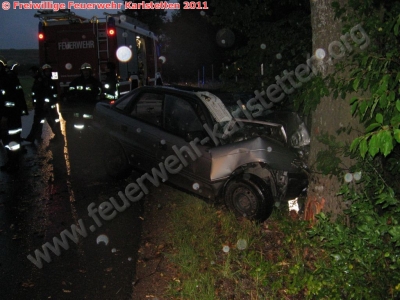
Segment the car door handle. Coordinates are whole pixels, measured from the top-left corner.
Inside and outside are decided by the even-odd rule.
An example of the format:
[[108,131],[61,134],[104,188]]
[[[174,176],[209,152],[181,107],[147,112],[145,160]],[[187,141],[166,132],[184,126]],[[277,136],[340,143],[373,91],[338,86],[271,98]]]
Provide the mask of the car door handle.
[[121,125],[121,131],[126,132],[127,132],[127,126],[123,125]]

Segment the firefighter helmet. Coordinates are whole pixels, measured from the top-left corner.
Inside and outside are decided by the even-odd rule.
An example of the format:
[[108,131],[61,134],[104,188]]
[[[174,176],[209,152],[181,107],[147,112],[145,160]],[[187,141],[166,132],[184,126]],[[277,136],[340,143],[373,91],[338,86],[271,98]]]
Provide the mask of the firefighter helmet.
[[51,69],[53,68],[48,64],[44,64],[42,67],[42,70]]
[[19,63],[15,61],[13,61],[11,60],[7,62],[7,65],[10,70],[15,70],[13,69],[19,66]]
[[88,63],[84,63],[83,65],[82,63],[81,70],[87,69],[91,70],[92,68],[90,64]]

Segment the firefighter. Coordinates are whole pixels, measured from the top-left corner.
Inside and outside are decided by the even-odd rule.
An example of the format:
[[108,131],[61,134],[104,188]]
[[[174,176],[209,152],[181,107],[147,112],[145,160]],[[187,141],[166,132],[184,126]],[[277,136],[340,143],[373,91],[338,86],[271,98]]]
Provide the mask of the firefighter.
[[43,125],[46,120],[54,134],[52,141],[60,140],[62,136],[59,117],[57,110],[57,88],[55,80],[51,79],[52,73],[52,67],[48,64],[44,64],[41,68],[40,76],[36,76],[32,89],[32,94],[35,112],[32,127],[30,133],[25,139],[27,142],[33,143],[35,139],[40,140],[41,138]]
[[112,62],[108,62],[107,65],[106,73],[106,77],[103,84],[103,92],[105,99],[111,101],[115,101],[119,96],[119,89],[118,91],[119,85],[118,80],[116,74],[115,68],[115,64]]
[[83,63],[80,69],[81,71],[81,76],[78,77],[71,82],[69,86],[69,91],[70,97],[74,97],[77,101],[79,99],[80,101],[96,103],[96,102],[100,101],[101,92],[102,92],[101,84],[92,74],[92,66],[88,63]]
[[[6,145],[6,139],[8,134],[7,131],[7,124],[5,104],[7,99],[9,96],[7,92],[7,85],[8,79],[7,81],[6,66],[6,61],[2,58],[0,58],[0,112],[0,138],[2,141],[3,145]],[[1,166],[3,167],[1,168],[5,167],[7,166]]]
[[18,107],[18,109],[22,114],[23,115],[29,115],[24,93],[22,86],[18,77],[18,71],[19,63],[17,62],[10,61],[8,62],[7,63],[7,73],[9,77],[11,85],[16,88],[13,88],[14,97],[17,99],[16,103]]
[[13,169],[18,167],[19,158],[21,153],[21,139],[22,125],[21,116],[29,114],[25,100],[24,93],[17,74],[17,69],[18,63],[10,62],[6,65],[4,61],[1,61],[2,68],[0,77],[2,88],[1,88],[3,97],[2,102],[2,136],[3,143],[7,151],[7,163],[1,168],[12,172]]
[[[40,68],[36,66],[32,66],[29,70],[31,71],[31,74],[33,78],[34,82],[40,78],[41,77]],[[35,107],[36,101],[35,92],[33,91],[31,91],[31,94],[32,106]]]
[[[68,106],[70,106],[73,112],[73,125],[75,129],[82,130],[88,122],[92,117],[95,104],[101,100],[102,88],[102,83],[94,77],[93,78],[91,65],[88,63],[83,63],[80,69],[82,76],[77,77],[70,83],[67,98]],[[69,122],[67,120],[67,125]]]

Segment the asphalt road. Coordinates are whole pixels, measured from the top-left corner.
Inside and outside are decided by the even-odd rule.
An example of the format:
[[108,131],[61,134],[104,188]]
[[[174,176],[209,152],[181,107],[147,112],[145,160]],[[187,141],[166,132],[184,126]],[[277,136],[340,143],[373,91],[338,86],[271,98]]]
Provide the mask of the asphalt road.
[[[93,202],[93,207],[99,208],[101,203],[113,197],[122,204],[117,195],[119,191],[123,191],[129,181],[116,182],[109,179],[102,168],[101,153],[101,144],[87,131],[80,132],[71,128],[62,122],[64,141],[53,142],[49,141],[53,134],[45,123],[42,142],[25,145],[26,152],[21,158],[20,168],[15,172],[0,172],[0,299],[132,299],[132,284],[135,274],[137,250],[141,232],[142,203],[134,203],[124,211],[120,212],[110,221],[101,220],[101,227],[88,214],[88,205]],[[79,241],[75,243],[69,240],[67,249],[59,248],[59,257],[50,251],[51,262],[42,261],[42,268],[38,267],[26,257],[30,254],[34,259],[36,248],[43,252],[42,245],[48,242],[54,246],[53,238],[57,237],[61,240],[60,233],[67,229],[71,232],[71,225],[79,226],[80,218],[88,232],[86,237],[79,236]],[[23,138],[29,133],[33,112],[28,116],[23,118]],[[0,156],[0,164],[4,163],[4,149]]]

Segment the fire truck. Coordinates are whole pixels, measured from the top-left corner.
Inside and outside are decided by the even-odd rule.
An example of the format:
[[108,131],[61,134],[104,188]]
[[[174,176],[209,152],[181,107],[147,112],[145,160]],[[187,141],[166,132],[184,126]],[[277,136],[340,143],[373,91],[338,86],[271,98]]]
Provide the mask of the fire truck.
[[111,62],[115,64],[122,94],[141,85],[156,85],[160,77],[160,63],[164,59],[160,55],[157,36],[149,30],[147,26],[140,22],[123,14],[111,14],[105,13],[103,18],[93,17],[89,19],[79,16],[67,9],[58,11],[48,10],[39,10],[34,16],[39,19],[39,60],[41,65],[50,64],[53,69],[53,75],[58,81],[62,91],[68,88],[70,82],[80,75],[80,68],[83,63],[89,63],[92,67],[94,76],[102,82],[105,78],[107,63]]
[[40,65],[49,64],[53,67],[53,78],[58,80],[60,96],[66,93],[72,80],[80,75],[81,64],[88,63],[92,66],[93,75],[102,83],[105,79],[108,63],[113,63],[119,83],[119,94],[121,95],[141,85],[155,85],[161,82],[160,64],[166,59],[160,56],[157,36],[149,30],[147,26],[140,22],[121,13],[115,14],[104,13],[102,18],[94,17],[90,19],[79,16],[67,9],[58,11],[48,10],[40,10],[33,16],[40,19],[38,32]]

